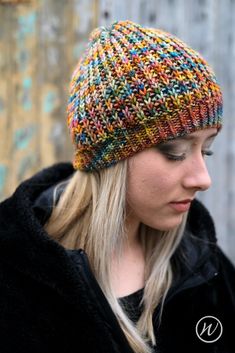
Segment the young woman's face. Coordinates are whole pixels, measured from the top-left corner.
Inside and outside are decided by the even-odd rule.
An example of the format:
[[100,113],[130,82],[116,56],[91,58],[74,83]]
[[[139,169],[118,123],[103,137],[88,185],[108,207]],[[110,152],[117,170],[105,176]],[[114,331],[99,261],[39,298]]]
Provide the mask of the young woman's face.
[[209,188],[211,184],[211,180],[205,162],[205,156],[212,154],[210,148],[214,138],[217,133],[217,129],[213,128],[209,128],[195,132],[184,137],[169,141],[144,150],[129,158],[128,163],[127,196],[127,210],[128,214],[132,219],[143,223],[155,229],[162,230],[168,230],[173,228],[181,223],[183,214],[189,209],[191,201],[193,200],[197,191],[203,191]]

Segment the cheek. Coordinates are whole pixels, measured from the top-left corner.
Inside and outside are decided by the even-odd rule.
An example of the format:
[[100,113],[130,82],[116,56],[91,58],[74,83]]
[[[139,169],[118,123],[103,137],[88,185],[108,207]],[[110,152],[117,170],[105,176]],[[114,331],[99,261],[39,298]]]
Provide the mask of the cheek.
[[147,151],[137,155],[129,161],[127,183],[127,202],[132,209],[139,215],[141,214],[152,213],[156,214],[156,212],[161,211],[162,206],[171,199],[176,191],[176,186],[178,178],[177,173],[172,173],[172,168],[160,155],[156,155],[156,152]]
[[148,159],[146,159],[140,163],[140,157],[128,172],[127,183],[127,213],[141,222],[155,229],[163,230],[169,230],[179,225],[182,219],[182,214],[177,214],[169,207],[169,203],[179,195],[181,190],[181,174],[178,170],[170,168],[159,157],[157,161],[155,156],[153,162]]
[[131,174],[127,186],[127,192],[129,203],[134,207],[140,207],[144,208],[145,207],[149,208],[153,205],[157,206],[161,202],[166,198],[168,193],[170,190],[170,185],[172,184],[168,176],[157,171],[154,173],[149,171],[145,169],[144,173],[135,174]]

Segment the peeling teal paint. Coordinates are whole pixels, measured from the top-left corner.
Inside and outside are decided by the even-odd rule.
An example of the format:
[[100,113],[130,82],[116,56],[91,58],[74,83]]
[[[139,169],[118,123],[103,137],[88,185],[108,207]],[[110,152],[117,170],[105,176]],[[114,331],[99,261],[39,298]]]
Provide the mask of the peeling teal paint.
[[55,92],[48,92],[44,99],[43,106],[43,112],[46,113],[50,113],[54,110],[57,98],[57,94],[56,96]]
[[30,97],[30,93],[32,85],[32,79],[29,77],[24,78],[24,79],[22,84],[23,88],[22,105],[24,110],[26,111],[30,111],[32,108],[32,102]]
[[4,103],[2,98],[0,96],[0,113],[4,111]]
[[[16,32],[15,36],[17,43],[17,49],[16,58],[15,58],[18,65],[19,71],[22,71],[21,72],[26,70],[30,61],[30,55],[28,50],[27,49],[26,40],[28,35],[35,35],[36,29],[37,12],[33,11],[25,15],[20,15],[18,18],[18,29]],[[27,109],[28,111],[28,106]]]
[[21,48],[23,49],[16,53],[16,61],[18,65],[19,71],[23,72],[24,71],[25,71],[29,63],[30,59],[30,55],[28,51],[23,48]]
[[36,124],[34,124],[27,126],[28,127],[21,128],[15,131],[14,138],[13,136],[14,149],[21,150],[23,150],[29,147],[30,142],[35,134],[36,132]]
[[7,167],[4,165],[0,165],[0,196],[2,195],[6,182],[7,171]]
[[30,89],[32,86],[32,79],[29,77],[28,77],[24,79],[23,82],[23,88],[26,89]]
[[18,19],[19,29],[19,35],[22,36],[26,36],[26,35],[35,33],[37,13],[34,11],[30,13],[29,13],[26,15],[20,15]]

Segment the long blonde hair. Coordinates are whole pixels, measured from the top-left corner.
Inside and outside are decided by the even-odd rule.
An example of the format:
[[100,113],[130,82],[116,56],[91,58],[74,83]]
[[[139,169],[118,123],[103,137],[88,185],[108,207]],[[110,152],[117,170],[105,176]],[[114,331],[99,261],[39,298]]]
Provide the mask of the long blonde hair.
[[143,311],[136,325],[130,320],[116,297],[111,284],[111,260],[114,249],[120,255],[126,236],[125,224],[126,210],[126,186],[128,162],[124,160],[111,167],[91,173],[82,172],[78,170],[74,172],[56,205],[56,192],[61,183],[54,189],[54,201],[53,212],[44,227],[50,236],[66,248],[71,249],[83,248],[87,253],[92,270],[97,280],[121,326],[132,349],[137,353],[148,353],[152,352],[149,342],[155,347],[157,339],[155,335],[152,320],[152,314],[157,305],[161,305],[160,320],[162,313],[164,301],[173,279],[173,272],[170,260],[182,238],[186,220],[186,215],[181,225],[176,229],[170,231],[162,232],[141,224],[140,229],[140,238],[144,250],[146,265],[144,294],[140,304],[143,305]]

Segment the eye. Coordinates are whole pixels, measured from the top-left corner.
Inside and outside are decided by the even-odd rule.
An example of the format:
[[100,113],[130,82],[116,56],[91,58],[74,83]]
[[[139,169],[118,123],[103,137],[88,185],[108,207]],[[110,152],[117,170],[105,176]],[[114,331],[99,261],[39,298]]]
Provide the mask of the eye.
[[184,145],[174,142],[170,142],[168,143],[163,143],[156,146],[158,151],[168,160],[173,161],[182,161],[185,159],[188,152],[188,147],[183,144]]
[[205,156],[211,156],[215,153],[213,151],[209,150],[202,150],[202,155]]
[[[182,161],[186,159],[186,153],[176,154],[174,153],[164,152],[164,155],[168,160],[173,161]],[[202,150],[202,153],[203,157],[207,156],[211,156],[213,155],[213,151],[209,150]]]
[[168,153],[164,153],[165,157],[169,160],[174,161],[181,161],[185,160],[186,156],[186,153],[183,153],[179,155]]

